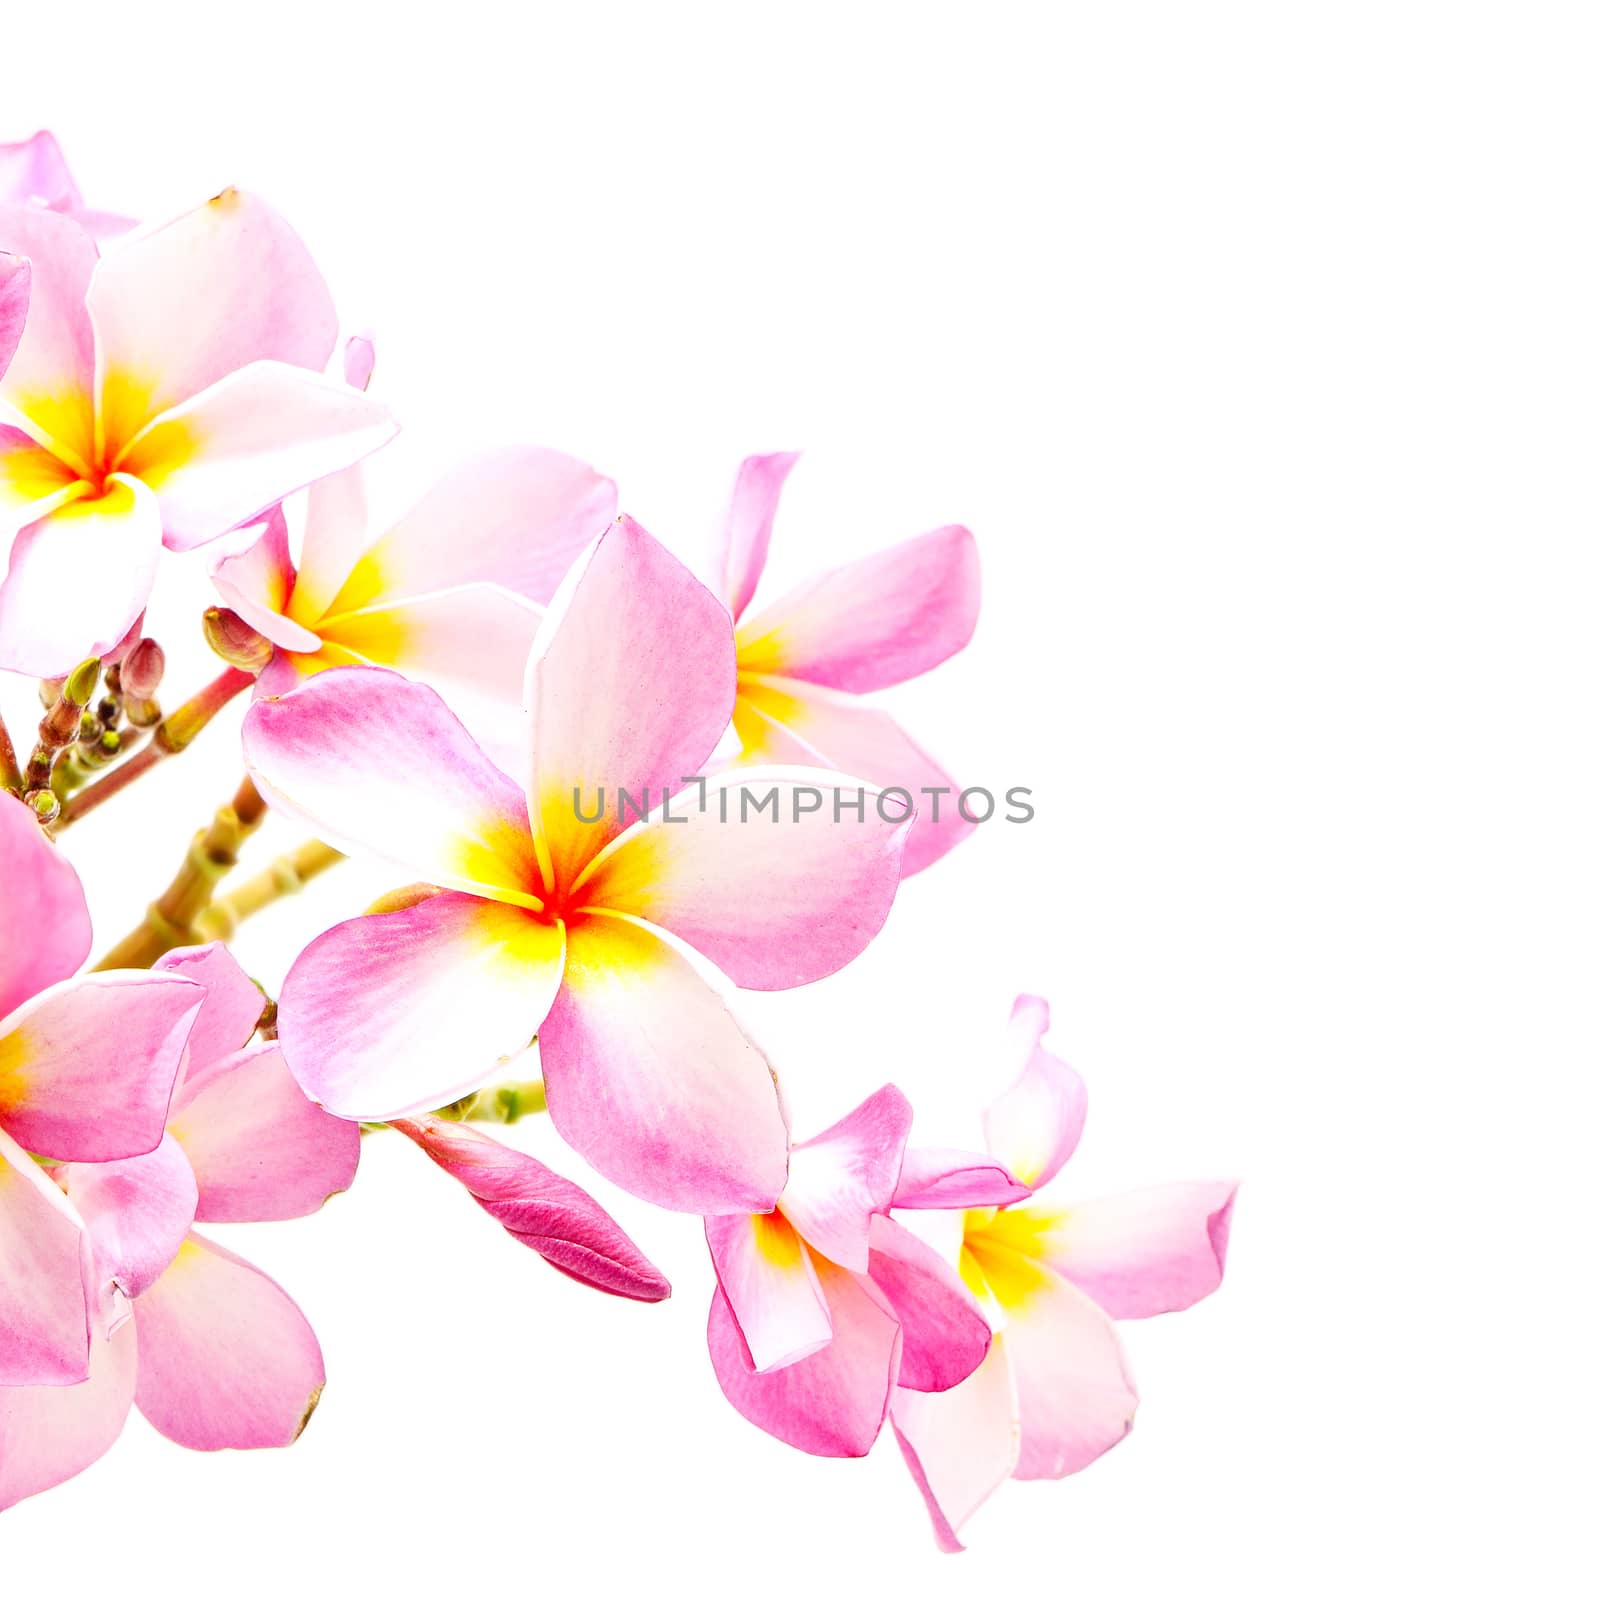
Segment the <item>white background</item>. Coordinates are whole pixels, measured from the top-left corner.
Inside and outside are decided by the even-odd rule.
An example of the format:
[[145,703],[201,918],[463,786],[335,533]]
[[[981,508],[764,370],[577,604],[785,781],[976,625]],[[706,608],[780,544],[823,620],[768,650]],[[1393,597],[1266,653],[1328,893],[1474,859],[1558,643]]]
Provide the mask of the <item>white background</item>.
[[[783,1071],[802,1135],[892,1078],[915,1099],[923,1137],[966,1140],[997,1081],[999,1028],[1017,990],[1052,998],[1056,1043],[1091,1085],[1090,1131],[1057,1192],[1091,1193],[1190,1175],[1244,1178],[1225,1288],[1191,1313],[1125,1329],[1145,1403],[1130,1440],[1074,1481],[1009,1486],[969,1525],[970,1553],[940,1558],[892,1443],[861,1464],[807,1459],[750,1428],[721,1401],[702,1348],[709,1273],[697,1227],[596,1186],[676,1283],[671,1303],[645,1308],[582,1292],[507,1240],[413,1150],[371,1138],[357,1188],[316,1218],[227,1239],[290,1287],[320,1330],[331,1378],[320,1413],[292,1452],[211,1459],[170,1447],[139,1421],[99,1467],[0,1522],[6,1589],[108,1582],[163,1594],[378,1592],[859,1594],[897,1587],[1097,1596],[1592,1592],[1595,968],[1597,883],[1595,747],[1596,55],[1588,8],[1516,4],[534,8],[454,2],[425,12],[312,5],[8,8],[1,138],[55,127],[93,204],[155,218],[234,182],[264,191],[318,252],[349,319],[377,329],[380,389],[407,425],[379,476],[394,507],[462,452],[517,439],[566,447],[618,477],[626,510],[699,562],[742,453],[803,445],[764,591],[951,519],[975,529],[984,555],[985,615],[970,651],[890,703],[969,782],[1036,789],[1036,823],[990,826],[905,891],[883,937],[854,968],[815,989],[740,1001]],[[234,778],[232,726],[68,837],[106,943],[131,924]],[[387,886],[349,867],[248,929],[238,950],[270,987],[309,935]],[[172,563],[153,617],[184,690],[210,670],[193,642],[205,557]],[[538,1127],[529,1145],[581,1179],[581,1164]]]

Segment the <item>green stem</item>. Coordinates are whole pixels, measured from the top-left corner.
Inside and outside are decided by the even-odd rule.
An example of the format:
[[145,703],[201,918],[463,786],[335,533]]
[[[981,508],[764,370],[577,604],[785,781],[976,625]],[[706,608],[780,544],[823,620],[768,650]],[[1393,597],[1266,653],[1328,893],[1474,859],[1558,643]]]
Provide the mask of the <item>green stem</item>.
[[345,858],[341,852],[317,840],[310,840],[273,862],[267,869],[248,880],[236,890],[211,902],[194,917],[191,927],[197,942],[230,939],[244,920],[277,901],[300,891],[306,884]]

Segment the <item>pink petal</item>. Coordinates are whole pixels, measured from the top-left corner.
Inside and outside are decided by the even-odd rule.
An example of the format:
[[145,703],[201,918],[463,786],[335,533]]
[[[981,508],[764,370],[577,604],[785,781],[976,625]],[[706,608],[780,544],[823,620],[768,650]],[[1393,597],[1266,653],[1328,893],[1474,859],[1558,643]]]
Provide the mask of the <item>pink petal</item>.
[[782,1368],[823,1348],[833,1336],[831,1320],[812,1258],[791,1222],[780,1212],[705,1218],[705,1232],[720,1290],[743,1338],[748,1369],[762,1374]]
[[79,210],[82,204],[81,194],[73,179],[58,141],[51,132],[43,129],[24,142],[0,144],[0,201],[41,206],[53,211],[69,213]]
[[721,537],[719,567],[723,594],[735,619],[741,616],[754,594],[766,562],[774,517],[786,478],[799,459],[798,452],[748,456],[740,465]]
[[226,376],[257,361],[269,360],[320,371],[327,363],[337,335],[337,318],[328,289],[303,244],[283,219],[256,197],[230,189],[170,222],[131,241],[108,256],[95,275],[87,300],[97,339],[103,429],[109,450],[116,451],[158,415],[191,400]]
[[931,1248],[885,1215],[871,1218],[870,1278],[900,1322],[903,1337],[899,1385],[910,1390],[937,1392],[955,1387],[973,1374],[988,1354],[992,1335],[987,1321],[955,1270]]
[[[93,240],[76,222],[37,207],[0,204],[0,250],[29,260],[32,272],[28,317],[22,339],[0,385],[0,420],[22,425],[43,445],[53,441],[87,466],[95,457],[93,332],[84,302],[99,256]],[[3,416],[8,405],[18,414]]]
[[166,1114],[188,1036],[204,994],[187,980],[170,973],[109,972],[88,974],[48,990],[23,1005],[0,1026],[0,1124],[31,1153],[63,1161],[112,1161],[150,1152],[161,1142]]
[[587,559],[576,564],[547,614],[529,671],[526,701],[532,711],[534,760],[530,805],[557,884],[564,889],[610,838],[621,831],[620,806],[607,805],[596,824],[578,821],[575,792],[590,811],[596,789],[640,791],[676,787],[701,769],[728,725],[734,698],[734,658],[730,619],[719,603],[684,567],[630,518],[624,517],[597,541]]
[[106,654],[135,624],[148,601],[161,551],[160,510],[146,485],[118,474],[108,480],[104,495],[90,499],[86,493],[57,507],[19,534],[11,550],[9,571],[0,589],[0,668],[37,676],[62,676],[87,657]]
[[391,667],[434,688],[485,751],[504,771],[521,772],[526,766],[529,737],[528,719],[522,705],[522,682],[543,614],[536,605],[505,589],[486,583],[474,583],[462,588],[329,617],[320,625],[323,639],[375,665]]
[[290,556],[287,524],[281,507],[271,509],[260,537],[244,552],[224,556],[213,566],[211,576],[224,604],[281,649],[313,655],[321,646],[320,636],[287,617],[286,613],[296,576]]
[[1153,1187],[1118,1196],[1075,1203],[1038,1237],[1048,1264],[1080,1288],[1114,1319],[1139,1318],[1185,1309],[1213,1292],[1222,1280],[1236,1184],[1230,1181],[1197,1181]]
[[[88,1369],[91,1295],[95,1292],[89,1240],[75,1212],[44,1170],[0,1126],[0,1398],[6,1385],[73,1385],[82,1381]],[[0,1474],[7,1467],[0,1457]]]
[[440,893],[403,909],[346,921],[316,939],[297,959],[283,985],[279,1005],[279,1040],[290,1069],[305,1092],[342,1118],[378,1121],[438,1108],[477,1086],[503,1061],[523,1052],[538,1031],[562,978],[562,931],[515,907],[456,893]]
[[130,1321],[108,1338],[97,1338],[90,1353],[88,1380],[64,1387],[0,1387],[0,1510],[73,1478],[105,1454],[120,1435],[133,1400],[137,1367],[137,1340]]
[[771,1210],[784,1187],[787,1167],[787,1128],[770,1066],[712,990],[682,956],[654,934],[621,918],[583,915],[569,923],[566,978],[538,1036],[550,1114],[559,1133],[602,1174],[627,1190],[663,1207],[706,1215]]
[[399,429],[385,407],[363,394],[318,373],[275,362],[259,362],[230,375],[151,421],[116,458],[119,470],[144,480],[159,498],[167,549],[190,550],[258,517],[286,495],[363,458],[390,440]]
[[833,1336],[829,1343],[808,1357],[773,1372],[755,1373],[727,1299],[720,1287],[714,1295],[708,1326],[708,1345],[718,1381],[730,1403],[756,1426],[798,1449],[820,1456],[859,1457],[867,1454],[883,1425],[898,1363],[900,1337],[898,1325],[868,1281],[819,1258],[815,1268],[831,1314]]
[[249,1264],[192,1232],[172,1266],[134,1306],[140,1357],[135,1401],[147,1419],[169,1439],[196,1450],[287,1446],[298,1437],[320,1397],[325,1375],[319,1344],[302,1313],[280,1287]]
[[1019,1078],[984,1113],[984,1129],[989,1148],[1020,1181],[1037,1190],[1054,1177],[1075,1150],[1083,1129],[1087,1107],[1086,1088],[1077,1071],[1043,1048],[1040,1041],[1049,1028],[1049,1008],[1042,999],[1024,995],[1015,1000],[1008,1031],[1008,1054],[1024,1063]]
[[898,1089],[888,1084],[821,1135],[792,1147],[788,1183],[781,1201],[783,1211],[809,1245],[838,1264],[860,1273],[868,1270],[869,1243],[874,1213],[888,1209],[894,1192],[912,1120],[912,1107]]
[[364,391],[369,387],[376,362],[376,353],[373,341],[368,337],[357,335],[347,340],[344,351],[343,366],[344,379],[350,386]]
[[360,1154],[359,1125],[333,1116],[309,1101],[291,1076],[277,1044],[267,1044],[237,1052],[188,1077],[175,1101],[168,1127],[191,1163],[199,1188],[195,1219],[204,1222],[274,1221],[311,1214],[353,1182]]
[[990,1157],[951,1150],[910,1148],[906,1153],[892,1204],[894,1208],[920,1210],[958,1210],[1008,1206],[1029,1197],[1030,1188],[1017,1182],[1002,1164]]
[[1009,1362],[998,1340],[975,1374],[963,1384],[938,1394],[897,1388],[892,1403],[891,1418],[902,1453],[928,1508],[940,1548],[949,1553],[963,1548],[956,1534],[973,1512],[1015,1471],[1020,1445],[1016,1395]]
[[392,1123],[462,1185],[509,1234],[568,1276],[604,1292],[639,1301],[656,1302],[670,1297],[671,1285],[591,1195],[531,1157],[462,1124],[427,1115],[414,1120]]
[[7,897],[28,908],[29,937],[0,940],[0,1019],[4,1019],[23,1002],[77,971],[89,954],[92,933],[83,889],[72,866],[43,832],[31,810],[19,800],[0,791],[0,882],[6,886]]
[[364,470],[358,465],[318,480],[308,489],[300,565],[290,602],[290,616],[312,630],[327,613],[360,556],[370,544]]
[[478,582],[495,584],[543,605],[551,599],[571,565],[616,517],[616,485],[585,464],[553,450],[519,446],[487,452],[453,468],[425,498],[357,560],[328,612],[352,611]]
[[[817,981],[850,963],[882,928],[899,885],[901,852],[911,822],[893,799],[880,810],[876,792],[853,784],[842,791],[822,775],[779,768],[724,774],[704,784],[704,808],[693,786],[646,823],[624,834],[582,882],[586,901],[657,924],[695,946],[743,989],[776,990]],[[853,807],[859,796],[864,816],[858,820]]]
[[987,1281],[1006,1314],[1005,1328],[994,1336],[997,1347],[1003,1344],[1016,1384],[1023,1439],[1016,1474],[1020,1478],[1056,1478],[1078,1471],[1121,1440],[1131,1428],[1138,1399],[1114,1323],[1088,1296],[1035,1259],[1010,1251],[989,1248],[977,1255]]
[[185,947],[168,953],[157,961],[154,970],[175,973],[198,984],[205,994],[189,1037],[185,1075],[187,1079],[249,1043],[265,1010],[266,998],[259,986],[251,980],[225,945],[215,942],[206,945]]
[[[753,765],[776,764],[824,767],[864,779],[878,790],[903,789],[918,812],[902,860],[902,876],[909,876],[934,863],[978,825],[961,811],[961,785],[914,743],[888,713],[840,692],[806,684],[799,680],[742,676],[734,720],[741,742],[740,762]],[[985,801],[975,796],[967,810],[980,815]]]
[[980,599],[979,566],[975,542],[967,529],[952,524],[818,576],[738,628],[740,672],[789,677],[855,693],[871,692],[922,674],[965,647],[975,629]]
[[90,1234],[98,1279],[111,1281],[128,1297],[140,1296],[169,1267],[193,1224],[198,1196],[195,1174],[176,1140],[169,1133],[152,1153],[124,1160],[102,1163],[73,1163],[61,1169],[61,1182]]
[[31,282],[31,266],[25,259],[7,254],[0,254],[0,380],[3,378],[21,340],[26,322]]
[[319,674],[287,697],[255,703],[245,719],[242,742],[246,764],[277,810],[284,811],[339,848],[380,858],[428,882],[525,905],[537,905],[538,869],[523,795],[517,784],[492,764],[435,692],[385,670],[343,667]]

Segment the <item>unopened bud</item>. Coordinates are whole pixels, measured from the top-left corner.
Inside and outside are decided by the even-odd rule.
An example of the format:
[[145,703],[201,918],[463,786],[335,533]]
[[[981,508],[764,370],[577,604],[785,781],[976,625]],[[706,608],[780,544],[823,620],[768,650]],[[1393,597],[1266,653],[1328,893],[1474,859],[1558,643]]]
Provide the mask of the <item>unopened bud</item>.
[[98,658],[92,658],[80,664],[67,678],[62,686],[61,695],[69,704],[77,708],[86,707],[94,696],[99,683],[100,671],[100,662]]
[[274,648],[271,642],[230,609],[212,607],[205,612],[203,622],[206,639],[212,650],[227,663],[243,671],[258,673],[270,662]]
[[120,677],[122,692],[129,699],[147,700],[153,698],[159,690],[165,671],[165,656],[161,647],[154,639],[146,638],[136,644],[122,663]]
[[78,740],[85,744],[93,744],[99,741],[106,730],[104,722],[95,713],[87,713],[81,719],[78,730]]
[[121,752],[123,740],[119,731],[113,728],[105,730],[99,740],[98,749],[101,755],[108,760],[113,758]]
[[60,812],[60,801],[50,789],[35,789],[28,794],[26,798],[28,804],[42,825],[48,825],[55,822]]

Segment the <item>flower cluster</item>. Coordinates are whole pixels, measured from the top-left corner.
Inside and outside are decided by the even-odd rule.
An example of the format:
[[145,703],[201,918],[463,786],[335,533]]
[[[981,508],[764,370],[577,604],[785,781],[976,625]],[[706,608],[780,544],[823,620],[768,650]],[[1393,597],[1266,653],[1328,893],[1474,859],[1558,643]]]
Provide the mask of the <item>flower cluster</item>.
[[[704,583],[627,514],[610,479],[570,457],[530,445],[466,460],[391,527],[369,521],[360,462],[398,432],[372,394],[373,342],[347,336],[306,246],[261,200],[231,190],[163,225],[142,228],[86,207],[53,139],[45,133],[0,153],[0,669],[39,679],[45,711],[32,749],[0,744],[0,1508],[64,1481],[108,1450],[133,1404],[169,1439],[199,1450],[289,1445],[307,1424],[325,1380],[316,1336],[286,1292],[200,1229],[308,1216],[354,1181],[363,1135],[409,1139],[513,1237],[577,1282],[635,1302],[667,1299],[668,1281],[589,1194],[482,1126],[544,1111],[568,1147],[624,1192],[702,1221],[715,1282],[706,1340],[721,1391],[758,1428],[812,1455],[861,1457],[890,1425],[943,1548],[1000,1481],[1075,1473],[1127,1434],[1138,1402],[1114,1322],[1187,1308],[1221,1283],[1234,1185],[1194,1182],[1061,1207],[1044,1197],[1084,1128],[1083,1082],[1044,1046],[1045,1003],[1019,999],[1005,1049],[1019,1076],[985,1115],[986,1152],[921,1148],[906,1095],[886,1085],[820,1136],[793,1141],[777,1068],[739,1019],[735,994],[815,984],[853,961],[886,925],[902,878],[933,866],[975,827],[958,783],[868,695],[929,671],[968,644],[978,619],[979,568],[974,536],[952,524],[823,574],[781,599],[753,608],[792,454],[745,460]],[[141,925],[90,970],[87,902],[58,836],[197,738],[223,704],[246,693],[241,781]],[[272,1000],[225,946],[242,918],[349,853],[392,869],[395,891],[306,944]],[[201,621],[225,670],[178,708],[161,710],[165,657],[142,620],[164,556],[213,543],[217,603]],[[230,894],[222,883],[268,808],[305,826],[306,845]],[[538,1078],[498,1080],[532,1050]]]

